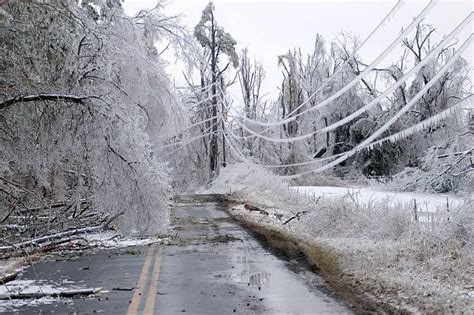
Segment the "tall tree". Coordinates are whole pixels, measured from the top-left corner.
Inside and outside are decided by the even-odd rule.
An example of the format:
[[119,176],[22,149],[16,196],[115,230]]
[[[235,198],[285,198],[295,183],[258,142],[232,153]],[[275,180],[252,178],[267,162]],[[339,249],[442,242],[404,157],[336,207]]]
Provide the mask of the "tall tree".
[[[206,66],[210,66],[211,76],[211,82],[212,86],[211,117],[215,117],[212,121],[212,134],[210,144],[210,156],[209,163],[211,175],[215,173],[218,169],[218,162],[219,154],[217,136],[218,131],[217,110],[218,103],[217,88],[221,77],[231,64],[234,68],[238,66],[238,56],[235,50],[236,42],[229,33],[225,32],[223,28],[218,25],[214,15],[215,6],[210,1],[203,11],[200,22],[196,26],[194,30],[194,34],[197,40],[205,50],[205,55],[209,55],[209,60],[206,60]],[[219,58],[222,54],[226,55],[229,59],[225,66],[220,71],[219,64]],[[223,159],[225,167],[225,151],[223,151]],[[223,139],[224,144],[224,135],[222,135]],[[225,150],[225,145],[222,149]]]

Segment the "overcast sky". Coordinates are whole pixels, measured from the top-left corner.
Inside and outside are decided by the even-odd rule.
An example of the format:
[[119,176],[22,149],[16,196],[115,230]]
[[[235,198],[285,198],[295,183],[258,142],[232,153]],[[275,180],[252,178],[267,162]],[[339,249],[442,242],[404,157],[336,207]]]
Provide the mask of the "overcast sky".
[[[238,43],[238,51],[247,46],[250,53],[263,63],[266,73],[266,79],[262,89],[272,97],[276,96],[281,80],[281,75],[277,63],[277,56],[285,53],[292,48],[301,47],[304,52],[308,53],[312,50],[316,34],[321,34],[327,42],[333,40],[340,31],[355,33],[363,40],[375,27],[397,2],[397,0],[367,0],[363,1],[337,0],[308,0],[293,1],[285,0],[234,1],[215,0],[215,15],[218,23],[228,31]],[[407,26],[411,21],[427,4],[429,0],[405,0],[403,5],[395,17],[374,36],[360,52],[364,62],[369,63],[391,43],[403,26]],[[426,18],[426,22],[434,25],[437,30],[437,39],[448,33],[472,11],[474,2],[468,1],[440,0]],[[182,14],[184,25],[191,31],[198,22],[203,9],[209,1],[206,0],[176,0],[169,3],[166,8],[166,14]],[[153,7],[157,0],[125,0],[123,5],[127,13],[131,15],[144,8]],[[169,71],[178,86],[183,82],[177,67],[170,64]],[[473,64],[474,60],[474,48],[470,47],[463,56]],[[472,24],[457,37],[462,41],[474,30]],[[390,63],[401,54],[401,48],[387,57],[385,64]],[[175,61],[170,59],[171,64]]]

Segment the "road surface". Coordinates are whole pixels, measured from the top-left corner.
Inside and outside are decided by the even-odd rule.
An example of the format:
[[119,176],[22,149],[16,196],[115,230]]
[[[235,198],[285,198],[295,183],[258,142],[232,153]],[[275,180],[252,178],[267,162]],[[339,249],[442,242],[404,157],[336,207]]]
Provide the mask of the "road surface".
[[327,294],[322,279],[297,267],[295,263],[288,263],[277,258],[268,251],[251,235],[228,216],[221,202],[207,202],[201,198],[192,197],[176,205],[173,214],[173,226],[175,235],[171,244],[164,246],[155,245],[139,248],[141,255],[126,255],[123,250],[106,251],[68,261],[53,261],[38,263],[22,275],[22,279],[46,279],[57,283],[69,281],[91,287],[101,287],[108,292],[95,297],[63,299],[44,305],[26,305],[6,314],[70,313],[91,314],[99,313],[110,314],[298,314],[349,314],[350,310]]

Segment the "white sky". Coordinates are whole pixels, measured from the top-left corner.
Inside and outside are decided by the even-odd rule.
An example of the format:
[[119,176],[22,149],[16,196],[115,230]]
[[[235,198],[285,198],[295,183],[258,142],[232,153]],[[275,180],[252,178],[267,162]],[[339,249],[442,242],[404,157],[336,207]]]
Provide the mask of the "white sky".
[[[290,49],[301,46],[303,53],[310,53],[313,47],[316,34],[321,34],[328,43],[341,31],[353,33],[364,39],[376,26],[395,4],[398,0],[367,0],[361,1],[339,0],[308,0],[304,1],[272,0],[247,1],[243,0],[215,0],[215,15],[218,22],[238,42],[237,51],[247,46],[252,55],[262,62],[266,72],[266,77],[262,91],[269,94],[270,98],[277,96],[277,89],[281,82],[281,75],[277,63],[277,56],[285,53]],[[396,16],[361,49],[360,54],[364,62],[369,63],[392,42],[403,26],[407,26],[429,1],[425,0],[406,0]],[[426,18],[426,22],[431,24],[437,29],[436,40],[441,39],[443,35],[447,34],[473,10],[474,2],[468,1],[440,0]],[[207,4],[208,0],[174,0],[165,8],[168,15],[183,14],[182,23],[191,31],[198,22],[203,9]],[[141,9],[153,7],[157,0],[125,0],[123,6],[127,14],[133,15]],[[178,86],[183,83],[178,66],[172,65],[175,59],[170,59],[169,71]],[[473,30],[473,23],[457,36],[462,43]],[[474,47],[470,47],[462,56],[474,64]],[[390,64],[401,55],[401,48],[388,56],[385,64]],[[233,91],[236,95],[239,90],[236,86]]]

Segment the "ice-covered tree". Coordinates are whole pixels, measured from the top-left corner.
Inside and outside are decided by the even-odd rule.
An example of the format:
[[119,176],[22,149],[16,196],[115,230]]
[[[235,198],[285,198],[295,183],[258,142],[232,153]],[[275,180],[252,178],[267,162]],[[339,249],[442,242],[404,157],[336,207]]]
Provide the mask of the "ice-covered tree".
[[161,40],[181,40],[167,30],[180,30],[176,19],[164,16],[160,6],[149,12],[142,12],[134,17],[126,17],[118,1],[82,1],[80,6],[74,1],[49,1],[45,2],[9,2],[2,6],[2,22],[0,36],[1,65],[6,74],[1,76],[0,103],[0,160],[2,173],[0,178],[1,196],[5,204],[28,209],[63,202],[73,204],[63,213],[51,213],[47,226],[60,228],[52,222],[81,222],[82,204],[110,218],[116,217],[117,226],[124,233],[155,233],[164,230],[168,220],[168,204],[171,191],[168,170],[155,150],[161,144],[161,134],[169,133],[176,118],[177,108],[164,67],[164,62],[157,53],[154,42]]
[[[265,72],[262,65],[256,61],[252,62],[247,48],[242,50],[240,57],[240,62],[238,76],[244,104],[244,114],[246,118],[256,119],[258,110],[262,110],[264,103],[262,100],[261,89],[262,84],[265,77]],[[255,139],[248,138],[246,142],[246,148],[249,152],[250,155],[254,155],[253,148]]]
[[[219,152],[218,145],[218,121],[217,117],[218,111],[217,107],[219,102],[217,94],[218,90],[217,84],[221,84],[223,75],[230,65],[234,67],[238,67],[238,56],[235,50],[236,42],[229,33],[225,32],[223,28],[217,23],[214,13],[215,8],[213,2],[209,2],[203,11],[199,22],[194,29],[194,35],[197,40],[204,49],[204,57],[202,75],[202,85],[206,86],[211,84],[211,109],[210,113],[211,117],[215,117],[212,121],[212,133],[209,146],[209,167],[211,175],[215,173],[218,169]],[[227,63],[221,67],[221,59],[222,55],[226,55],[228,59]],[[225,151],[223,153],[223,165],[225,166],[226,160]],[[223,139],[223,151],[225,149],[224,138]],[[210,75],[210,80],[207,79],[206,75]]]

